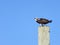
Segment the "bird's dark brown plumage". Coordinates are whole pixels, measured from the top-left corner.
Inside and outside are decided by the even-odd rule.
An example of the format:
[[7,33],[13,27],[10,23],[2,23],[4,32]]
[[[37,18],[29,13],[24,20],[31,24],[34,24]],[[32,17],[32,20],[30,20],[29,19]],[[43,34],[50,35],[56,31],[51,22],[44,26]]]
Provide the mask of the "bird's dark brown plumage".
[[35,18],[36,22],[43,25],[43,24],[47,24],[52,22],[52,20],[50,20],[43,18]]

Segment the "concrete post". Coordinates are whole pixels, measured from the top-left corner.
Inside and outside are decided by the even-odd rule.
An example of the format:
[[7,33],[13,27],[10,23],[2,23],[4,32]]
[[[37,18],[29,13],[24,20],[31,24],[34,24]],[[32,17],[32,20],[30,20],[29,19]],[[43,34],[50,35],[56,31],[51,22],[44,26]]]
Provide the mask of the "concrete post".
[[50,37],[49,32],[49,27],[47,26],[42,26],[38,27],[38,45],[50,45],[50,38],[49,35]]

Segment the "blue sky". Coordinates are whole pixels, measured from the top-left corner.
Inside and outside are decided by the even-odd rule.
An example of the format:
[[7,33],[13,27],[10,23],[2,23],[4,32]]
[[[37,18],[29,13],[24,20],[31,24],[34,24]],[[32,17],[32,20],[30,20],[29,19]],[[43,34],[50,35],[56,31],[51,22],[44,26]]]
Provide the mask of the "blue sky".
[[38,45],[38,28],[39,24],[37,24],[34,20],[35,16],[36,17],[42,18],[41,17],[49,19],[50,20],[51,19],[54,21],[50,24],[47,25],[50,26],[50,44],[53,45],[60,45],[60,0],[0,0],[0,45]]

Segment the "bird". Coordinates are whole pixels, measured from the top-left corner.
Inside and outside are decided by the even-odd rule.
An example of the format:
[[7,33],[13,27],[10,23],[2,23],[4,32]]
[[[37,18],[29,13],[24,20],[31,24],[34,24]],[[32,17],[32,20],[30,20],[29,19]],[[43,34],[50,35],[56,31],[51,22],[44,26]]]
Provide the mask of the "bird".
[[45,18],[34,18],[37,23],[42,25],[43,27],[46,23],[47,24],[52,22],[52,20],[49,20]]

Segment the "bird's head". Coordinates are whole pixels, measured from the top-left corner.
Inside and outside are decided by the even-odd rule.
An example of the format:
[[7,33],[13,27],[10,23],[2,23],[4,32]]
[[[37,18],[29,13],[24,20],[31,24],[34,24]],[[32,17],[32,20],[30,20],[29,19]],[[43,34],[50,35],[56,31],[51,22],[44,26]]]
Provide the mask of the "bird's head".
[[34,18],[35,21],[39,20],[39,18]]

